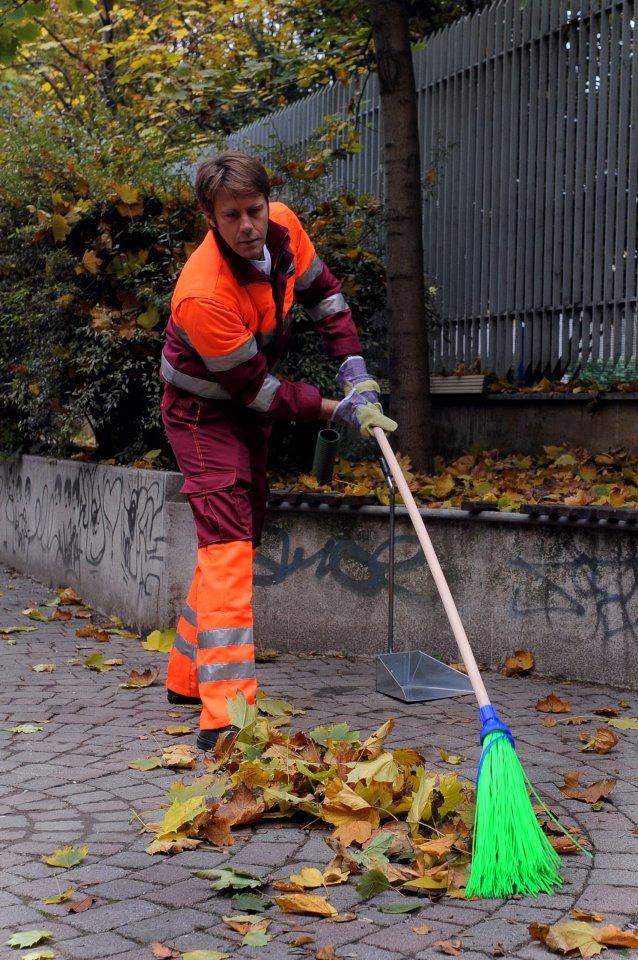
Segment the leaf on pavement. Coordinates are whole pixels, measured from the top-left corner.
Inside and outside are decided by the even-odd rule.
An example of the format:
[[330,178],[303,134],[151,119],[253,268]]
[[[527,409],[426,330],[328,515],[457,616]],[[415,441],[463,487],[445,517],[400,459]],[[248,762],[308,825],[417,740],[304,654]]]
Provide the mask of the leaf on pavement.
[[105,663],[103,654],[97,652],[89,655],[85,660],[82,665],[87,669],[99,672],[107,672],[111,670],[112,666]]
[[579,784],[581,772],[577,771],[569,771],[564,774],[564,784],[560,787],[560,791],[564,797],[571,799],[576,799],[591,804],[595,803],[609,795],[617,781],[613,779],[595,782],[588,787],[581,787]]
[[164,748],[162,754],[162,762],[164,766],[172,768],[180,768],[191,769],[195,767],[197,762],[195,747],[189,744],[180,743]]
[[256,705],[260,713],[263,713],[270,716],[302,715],[305,711],[294,707],[293,705],[283,699],[268,697],[258,693],[256,699]]
[[421,909],[423,903],[406,900],[405,902],[401,903],[400,902],[394,903],[381,904],[378,909],[381,913],[388,914],[402,914],[412,912]]
[[128,767],[131,768],[146,771],[153,769],[164,767],[164,761],[159,757],[147,757],[135,760],[128,763]]
[[244,935],[251,931],[261,931],[265,933],[271,924],[272,920],[258,916],[242,915],[236,916],[223,916],[222,919],[224,923],[236,932]]
[[84,861],[89,851],[87,846],[82,846],[77,848],[71,845],[55,849],[53,854],[47,856],[43,855],[41,859],[50,866],[59,867],[66,869],[73,867]]
[[172,833],[163,835],[161,839],[159,838],[155,839],[149,846],[145,848],[145,852],[151,855],[158,853],[179,853],[185,850],[195,849],[202,844],[202,840],[190,837],[185,831],[176,831]]
[[69,913],[75,913],[73,914],[84,912],[89,909],[96,900],[96,896],[88,895],[80,900],[70,902],[65,904],[63,909]]
[[614,946],[634,949],[638,949],[638,930],[634,929],[623,931],[614,925],[605,925],[607,926],[595,930],[595,937],[598,942],[607,946]]
[[638,730],[638,718],[628,717],[623,717],[616,719],[609,719],[608,725],[617,729],[626,730]]
[[363,874],[356,886],[356,890],[363,899],[368,900],[387,890],[391,889],[391,885],[386,875],[381,870],[373,869]]
[[46,949],[37,949],[28,953],[23,955],[19,960],[55,960],[56,954],[54,950]]
[[56,669],[56,665],[52,663],[43,663],[34,665],[31,669],[35,672],[46,672],[53,673]]
[[276,659],[280,656],[279,651],[275,649],[258,647],[255,651],[255,662],[267,662],[271,660]]
[[604,916],[592,911],[582,911],[574,909],[569,912],[575,919],[588,922],[592,921],[595,922],[601,922],[604,920]]
[[134,670],[130,674],[126,681],[119,686],[126,689],[135,689],[148,687],[154,684],[158,677],[160,672],[160,667],[147,668],[140,673]]
[[534,656],[530,651],[522,650],[516,650],[513,654],[507,657],[504,663],[502,670],[503,675],[508,676],[524,675],[530,672],[533,668],[535,664],[535,660]]
[[579,738],[585,745],[581,748],[581,752],[587,751],[591,751],[602,754],[608,753],[620,742],[620,738],[609,727],[598,728],[594,736],[586,733],[580,734]]
[[467,759],[465,756],[459,755],[454,755],[448,754],[444,749],[439,749],[439,754],[443,760],[445,762],[451,765],[457,765],[463,762]]
[[182,955],[182,960],[230,960],[232,954],[222,953],[216,950],[196,950],[187,952]]
[[93,626],[87,626],[87,627],[76,629],[76,635],[80,638],[85,638],[90,637],[100,642],[106,642],[110,641],[110,636],[106,631]]
[[571,706],[568,701],[564,701],[554,693],[550,693],[546,698],[537,702],[535,706],[535,709],[540,712],[555,713],[565,713],[571,711]]
[[11,634],[21,632],[32,632],[37,630],[37,627],[26,626],[16,625],[12,625],[8,627],[0,627],[0,634]]
[[272,901],[260,894],[246,893],[235,894],[231,899],[231,902],[234,909],[242,911],[244,913],[249,912],[262,913],[272,905]]
[[338,912],[325,898],[317,895],[300,893],[302,894],[293,894],[274,897],[275,901],[283,912],[292,913],[307,913],[324,917],[335,916]]
[[165,732],[170,735],[176,736],[180,736],[192,733],[193,731],[193,727],[187,724],[170,724],[165,728]]
[[182,958],[182,952],[174,950],[166,945],[156,942],[150,944],[153,956],[159,960],[172,960],[172,958]]
[[6,943],[8,945],[14,948],[24,948],[41,944],[53,939],[54,935],[52,932],[39,930],[28,930],[13,935]]
[[8,732],[16,733],[21,734],[30,734],[41,731],[44,729],[42,726],[26,723],[28,724],[21,724],[11,728],[6,728]]
[[426,924],[413,928],[413,932],[419,935],[426,935],[432,932],[434,928]]
[[62,893],[43,898],[43,902],[49,904],[61,904],[71,899],[71,898],[75,892],[75,887],[69,887]]
[[67,587],[69,588],[62,588],[56,591],[59,603],[62,605],[71,605],[75,604],[82,605],[83,601],[73,588]]
[[459,938],[455,940],[438,940],[433,942],[431,946],[439,947],[442,952],[449,955],[458,956],[462,954],[462,942]]
[[193,875],[205,879],[211,880],[211,888],[215,890],[222,890],[231,889],[236,890],[257,888],[263,886],[264,882],[261,878],[256,875],[249,872],[228,867],[226,868],[212,868],[201,870],[195,870],[191,871]]
[[176,633],[176,628],[172,627],[163,631],[155,630],[148,634],[146,638],[140,642],[142,647],[150,651],[163,652],[169,652],[172,648]]
[[542,942],[551,950],[565,954],[573,954],[577,953],[582,957],[590,957],[601,953],[604,948],[594,937],[595,929],[588,923],[582,921],[574,920],[551,925],[534,923],[528,926],[528,931],[533,939]]
[[350,873],[328,869],[325,871],[312,867],[304,867],[299,874],[290,875],[290,882],[298,887],[314,889],[330,885],[337,885],[345,882],[349,879]]

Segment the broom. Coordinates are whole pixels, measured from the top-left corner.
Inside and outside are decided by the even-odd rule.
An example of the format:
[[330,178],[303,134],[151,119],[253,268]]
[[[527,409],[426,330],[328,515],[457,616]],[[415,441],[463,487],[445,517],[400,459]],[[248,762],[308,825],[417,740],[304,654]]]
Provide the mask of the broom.
[[480,710],[482,751],[477,774],[476,803],[471,872],[465,896],[504,898],[513,894],[534,895],[542,892],[551,893],[564,882],[559,872],[560,858],[541,829],[534,812],[527,787],[534,792],[516,754],[514,738],[491,704],[454,602],[423,521],[397,460],[382,429],[376,426],[372,431],[392,474],[408,511],[445,609]]

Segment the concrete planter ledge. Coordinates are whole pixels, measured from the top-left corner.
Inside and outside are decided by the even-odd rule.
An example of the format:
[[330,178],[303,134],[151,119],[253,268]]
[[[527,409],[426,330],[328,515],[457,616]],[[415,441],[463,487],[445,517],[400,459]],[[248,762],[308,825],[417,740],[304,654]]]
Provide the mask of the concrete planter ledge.
[[[638,689],[638,671],[633,670],[638,632],[638,562],[635,524],[622,519],[513,514],[450,509],[421,511],[479,664],[497,669],[515,648],[534,652],[538,674]],[[175,624],[196,560],[194,528],[178,474],[26,456],[0,465],[0,560],[54,587],[71,586],[89,603],[106,615],[116,614],[142,632]],[[284,501],[269,509],[264,541],[256,557],[254,599],[257,642],[284,652],[341,651],[354,655],[384,653],[387,644],[388,509],[380,506],[290,505]],[[453,637],[405,509],[397,508],[395,580],[395,650],[416,649],[449,660],[459,659]]]

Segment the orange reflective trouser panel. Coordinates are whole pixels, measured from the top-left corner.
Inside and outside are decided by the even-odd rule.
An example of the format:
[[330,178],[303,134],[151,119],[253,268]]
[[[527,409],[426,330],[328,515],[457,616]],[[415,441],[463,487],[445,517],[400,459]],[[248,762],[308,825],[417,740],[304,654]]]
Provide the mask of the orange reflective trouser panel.
[[254,658],[252,599],[252,565],[253,549],[250,540],[211,544],[198,549],[198,562],[185,607],[180,617],[175,643],[168,663],[167,688],[189,696],[200,696],[203,706],[200,725],[202,729],[214,729],[231,723],[226,702],[241,691],[249,703],[254,702],[257,688]]

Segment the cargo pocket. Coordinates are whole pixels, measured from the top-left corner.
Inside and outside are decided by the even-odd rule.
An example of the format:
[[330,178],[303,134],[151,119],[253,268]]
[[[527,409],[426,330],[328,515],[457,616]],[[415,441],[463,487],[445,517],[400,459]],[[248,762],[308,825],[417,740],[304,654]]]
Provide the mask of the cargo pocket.
[[180,491],[187,496],[194,517],[199,548],[212,543],[252,539],[252,512],[250,500],[250,487],[245,483],[238,480],[235,470],[221,469],[217,471],[209,470],[186,479]]

